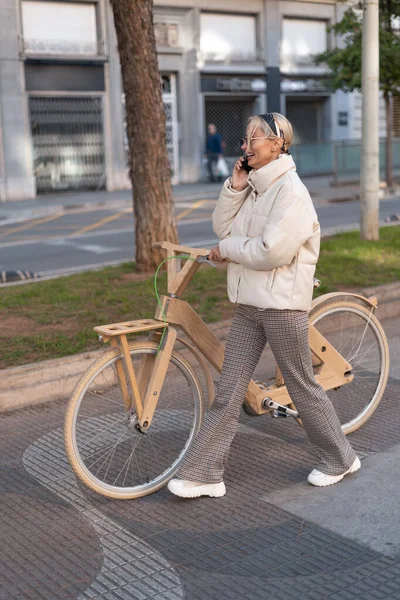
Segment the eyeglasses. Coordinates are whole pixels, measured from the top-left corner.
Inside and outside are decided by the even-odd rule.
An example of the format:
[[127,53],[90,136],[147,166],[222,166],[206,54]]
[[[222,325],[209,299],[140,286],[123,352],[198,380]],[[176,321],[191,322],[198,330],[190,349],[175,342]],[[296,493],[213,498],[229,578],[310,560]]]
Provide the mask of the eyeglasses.
[[276,136],[264,136],[262,137],[254,137],[250,138],[244,137],[240,138],[239,141],[240,147],[246,143],[247,146],[249,146],[251,142],[255,140],[268,139],[276,139]]

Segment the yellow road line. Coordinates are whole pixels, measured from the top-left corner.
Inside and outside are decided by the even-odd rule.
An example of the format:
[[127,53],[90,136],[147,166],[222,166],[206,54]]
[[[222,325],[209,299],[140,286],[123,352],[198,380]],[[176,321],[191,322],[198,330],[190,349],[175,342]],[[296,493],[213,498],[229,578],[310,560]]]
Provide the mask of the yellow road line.
[[103,225],[119,218],[125,214],[127,214],[127,211],[123,211],[118,213],[117,213],[104,218],[96,222],[84,227],[76,232],[72,233],[69,237],[75,237],[80,236],[85,233],[99,227]]
[[57,226],[51,228],[52,231],[60,231],[71,230],[75,230],[76,228],[76,223],[75,225],[71,225]]
[[204,200],[200,200],[196,202],[191,206],[191,207],[183,211],[177,215],[176,220],[180,220],[190,214],[198,208],[205,204],[208,201]]
[[29,223],[0,233],[0,237],[3,237],[18,232],[27,230],[31,228],[35,227],[40,224],[46,223],[59,218],[64,214],[62,213],[58,213],[56,214],[45,218],[34,220],[36,221],[30,221]]

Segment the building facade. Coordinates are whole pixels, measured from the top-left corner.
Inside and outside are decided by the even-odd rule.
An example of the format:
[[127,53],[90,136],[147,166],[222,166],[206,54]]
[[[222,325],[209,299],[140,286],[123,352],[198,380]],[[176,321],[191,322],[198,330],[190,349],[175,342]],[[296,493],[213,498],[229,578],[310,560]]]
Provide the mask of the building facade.
[[[287,115],[294,125],[296,143],[318,143],[351,138],[354,134],[350,113],[354,108],[346,94],[332,92],[323,67],[314,65],[312,55],[336,43],[325,27],[341,18],[343,6],[331,0],[308,1],[292,0],[155,0],[154,17],[161,82],[167,122],[167,142],[174,183],[199,181],[205,175],[203,161],[207,124],[213,122],[224,138],[226,159],[233,161],[240,152],[237,140],[243,136],[249,115],[275,110]],[[124,120],[124,101],[112,12],[108,0],[81,0],[77,2],[48,0],[2,0],[0,26],[0,201],[34,197],[38,193],[76,189],[121,189],[129,186],[127,167],[127,144]]]

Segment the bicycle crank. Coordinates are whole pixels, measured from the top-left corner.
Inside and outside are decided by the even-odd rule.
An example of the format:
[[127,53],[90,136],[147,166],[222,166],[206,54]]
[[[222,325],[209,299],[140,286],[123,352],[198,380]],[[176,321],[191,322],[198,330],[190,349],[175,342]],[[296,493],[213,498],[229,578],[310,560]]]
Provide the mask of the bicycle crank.
[[298,418],[298,411],[290,409],[287,406],[281,405],[275,402],[268,397],[263,399],[262,403],[262,407],[271,409],[271,416],[275,418],[284,417],[289,417],[289,416],[293,417]]

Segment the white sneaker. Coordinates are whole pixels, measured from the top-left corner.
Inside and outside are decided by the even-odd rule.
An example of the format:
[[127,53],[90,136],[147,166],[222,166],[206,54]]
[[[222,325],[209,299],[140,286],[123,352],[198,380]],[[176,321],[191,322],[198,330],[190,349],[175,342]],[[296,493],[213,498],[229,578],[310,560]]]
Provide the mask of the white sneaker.
[[216,484],[207,484],[203,483],[177,479],[170,479],[167,486],[170,492],[178,496],[186,498],[193,498],[202,496],[221,497],[225,495],[226,491],[225,485],[223,481]]
[[353,473],[360,469],[361,465],[360,459],[357,456],[350,468],[345,472],[340,475],[330,475],[323,473],[315,468],[309,475],[308,478],[308,482],[313,485],[319,487],[328,486],[336,483],[342,480],[345,475]]

